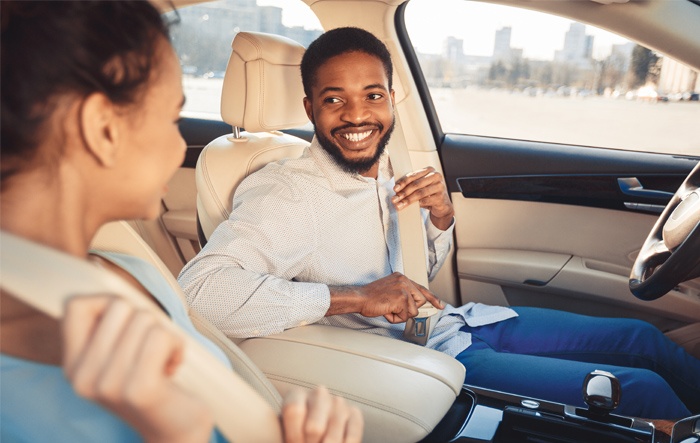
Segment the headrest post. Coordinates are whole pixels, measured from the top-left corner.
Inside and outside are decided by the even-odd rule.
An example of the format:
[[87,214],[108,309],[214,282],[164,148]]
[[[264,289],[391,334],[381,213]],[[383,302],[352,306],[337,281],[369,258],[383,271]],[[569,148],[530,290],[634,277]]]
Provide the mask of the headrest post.
[[232,126],[232,134],[226,137],[230,142],[237,143],[243,143],[248,142],[249,138],[241,135],[241,128],[237,126],[233,125]]

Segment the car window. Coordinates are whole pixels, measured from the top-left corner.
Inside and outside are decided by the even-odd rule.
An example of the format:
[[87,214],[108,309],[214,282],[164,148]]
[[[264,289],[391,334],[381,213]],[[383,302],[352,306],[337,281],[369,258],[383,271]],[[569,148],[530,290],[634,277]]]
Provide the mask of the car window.
[[180,60],[183,72],[183,83],[186,99],[182,116],[220,120],[220,99],[224,74],[231,50],[231,41],[236,34],[241,31],[263,32],[285,36],[306,46],[321,34],[321,25],[309,7],[300,0],[222,0],[184,8],[166,14],[167,20],[172,23],[170,31],[173,44]]
[[[443,132],[664,153],[697,155],[700,151],[697,123],[700,119],[700,77],[697,72],[671,59],[619,36],[591,26],[547,14],[511,7],[460,0],[445,0],[437,9],[431,0],[411,0],[405,11],[406,28],[428,86]],[[427,28],[425,23],[441,23]]]

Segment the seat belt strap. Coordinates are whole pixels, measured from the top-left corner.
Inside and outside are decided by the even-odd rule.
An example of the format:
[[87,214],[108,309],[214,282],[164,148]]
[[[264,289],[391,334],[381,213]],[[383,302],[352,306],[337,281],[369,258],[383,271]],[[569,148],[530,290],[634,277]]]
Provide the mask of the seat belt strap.
[[[426,265],[427,261],[425,248],[426,236],[419,204],[415,202],[397,212],[400,238],[401,251],[404,270],[404,275],[416,283],[428,288],[429,283]],[[428,303],[419,308],[418,316],[407,320],[403,335],[405,340],[425,346],[439,316],[440,310]],[[414,170],[411,161],[406,142],[399,120],[398,115],[395,115],[395,127],[388,146],[389,155],[394,175],[395,182]]]
[[73,296],[101,294],[118,294],[137,308],[151,310],[163,325],[180,336],[184,343],[183,361],[171,379],[179,386],[199,399],[209,407],[217,427],[228,440],[241,442],[280,443],[283,439],[277,413],[250,386],[174,323],[166,314],[151,303],[132,285],[108,270],[94,266],[84,260],[0,230],[0,243],[2,250],[0,257],[0,287],[13,297],[54,318],[62,318],[66,301]]

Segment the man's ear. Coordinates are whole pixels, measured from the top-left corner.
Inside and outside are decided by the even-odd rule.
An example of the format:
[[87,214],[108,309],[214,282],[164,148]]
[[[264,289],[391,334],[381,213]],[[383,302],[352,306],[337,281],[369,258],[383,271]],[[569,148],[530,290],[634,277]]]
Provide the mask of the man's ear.
[[390,95],[392,107],[395,107],[395,93],[394,89],[391,89],[390,91]]
[[311,101],[308,97],[304,97],[303,100],[304,107],[307,115],[312,124],[316,124],[315,123],[313,115],[313,110]]
[[111,167],[114,163],[118,152],[119,122],[117,111],[114,104],[102,93],[93,93],[84,99],[80,111],[81,134],[86,148],[102,166]]

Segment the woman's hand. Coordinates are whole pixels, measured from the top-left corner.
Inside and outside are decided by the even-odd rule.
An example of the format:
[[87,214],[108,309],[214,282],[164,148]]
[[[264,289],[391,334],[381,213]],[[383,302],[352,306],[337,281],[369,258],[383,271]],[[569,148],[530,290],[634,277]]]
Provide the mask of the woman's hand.
[[308,392],[297,390],[291,392],[286,396],[282,411],[282,421],[285,443],[360,443],[362,439],[364,424],[362,416],[358,409],[350,405],[341,397],[332,396],[325,387],[320,387],[313,391]]
[[205,442],[210,437],[213,426],[213,419],[209,411],[199,400],[180,389],[170,379],[182,360],[183,346],[182,340],[160,325],[153,313],[135,309],[128,303],[117,297],[105,296],[74,297],[67,303],[65,315],[62,323],[63,365],[66,376],[78,394],[103,406],[127,422],[149,442]]

